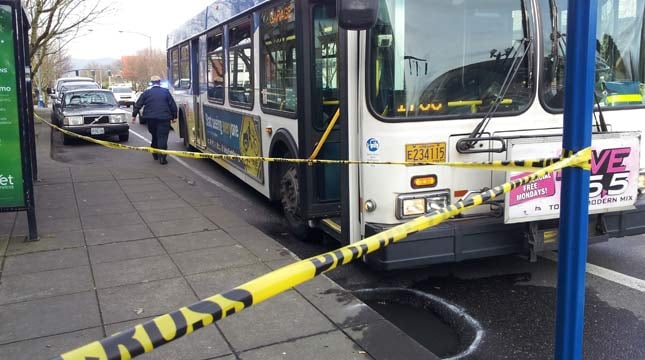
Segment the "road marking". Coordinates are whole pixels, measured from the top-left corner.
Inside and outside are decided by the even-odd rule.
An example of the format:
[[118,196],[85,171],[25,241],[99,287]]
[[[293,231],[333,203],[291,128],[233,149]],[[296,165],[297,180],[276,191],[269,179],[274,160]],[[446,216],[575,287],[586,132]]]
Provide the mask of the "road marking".
[[[634,277],[617,272],[612,270],[588,263],[586,265],[586,272],[588,273],[627,287],[634,289],[641,292],[645,292],[645,281]],[[558,261],[558,255],[554,252],[546,252],[540,255],[557,263]]]
[[[199,170],[194,168],[178,157],[170,155],[170,158],[177,162],[207,182],[212,184],[216,186],[222,190],[227,192],[231,195],[239,199],[244,201],[248,201],[247,199],[237,193],[237,192],[223,184],[210,177],[204,173]],[[151,140],[142,135],[141,135],[130,128],[129,131],[139,138],[149,143]]]

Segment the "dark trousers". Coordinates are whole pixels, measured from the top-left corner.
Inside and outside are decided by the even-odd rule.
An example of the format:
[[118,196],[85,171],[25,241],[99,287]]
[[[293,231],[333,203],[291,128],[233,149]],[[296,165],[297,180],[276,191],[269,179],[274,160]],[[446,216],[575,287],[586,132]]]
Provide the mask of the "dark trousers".
[[152,137],[151,146],[153,148],[167,150],[167,142],[170,129],[170,120],[147,119],[147,123],[148,129]]

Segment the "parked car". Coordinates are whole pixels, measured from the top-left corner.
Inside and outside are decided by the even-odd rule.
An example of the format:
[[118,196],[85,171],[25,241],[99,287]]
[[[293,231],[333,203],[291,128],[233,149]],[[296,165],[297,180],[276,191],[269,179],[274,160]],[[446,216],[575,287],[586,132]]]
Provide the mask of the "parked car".
[[87,77],[66,77],[64,78],[60,78],[56,80],[53,88],[47,88],[47,92],[52,99],[58,98],[60,93],[61,88],[65,83],[74,82],[83,82],[96,83],[94,79]]
[[111,86],[109,89],[114,93],[115,97],[120,105],[124,105],[128,107],[132,106],[136,101],[135,97],[135,93],[132,88],[133,87],[127,86]]
[[[58,110],[54,115],[54,123],[64,129],[78,134],[95,137],[104,138],[110,136],[118,136],[119,141],[123,142],[129,140],[129,128],[128,121],[130,114],[126,111],[120,108],[112,92],[108,90],[96,89],[80,89],[65,92],[61,100],[61,105]],[[71,143],[73,137],[63,134],[63,143],[67,145]]]
[[100,85],[93,81],[65,81],[58,87],[56,96],[52,96],[52,109],[54,114],[56,112],[56,108],[60,106],[61,100],[65,92],[78,89],[100,89]]

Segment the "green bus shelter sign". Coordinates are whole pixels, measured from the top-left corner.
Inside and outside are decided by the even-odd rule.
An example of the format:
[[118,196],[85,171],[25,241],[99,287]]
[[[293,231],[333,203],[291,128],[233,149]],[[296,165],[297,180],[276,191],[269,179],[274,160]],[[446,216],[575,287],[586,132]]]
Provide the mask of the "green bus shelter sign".
[[16,64],[14,50],[14,31],[12,19],[12,7],[0,4],[0,208],[7,207],[25,207],[23,188],[23,180],[20,139],[18,100],[16,74]]

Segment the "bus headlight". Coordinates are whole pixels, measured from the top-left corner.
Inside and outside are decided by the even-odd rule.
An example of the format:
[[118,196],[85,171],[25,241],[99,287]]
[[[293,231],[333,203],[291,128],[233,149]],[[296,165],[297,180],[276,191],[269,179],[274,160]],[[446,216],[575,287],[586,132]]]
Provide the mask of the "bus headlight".
[[402,199],[402,209],[401,216],[406,217],[416,215],[420,215],[425,213],[426,204],[424,198],[414,198],[410,199]]
[[70,116],[64,118],[63,123],[65,125],[83,125],[84,121],[83,117],[81,116]]
[[449,193],[446,189],[441,191],[405,194],[404,194],[397,197],[397,212],[396,217],[399,219],[404,219],[419,216],[439,209],[445,207],[450,204]]

